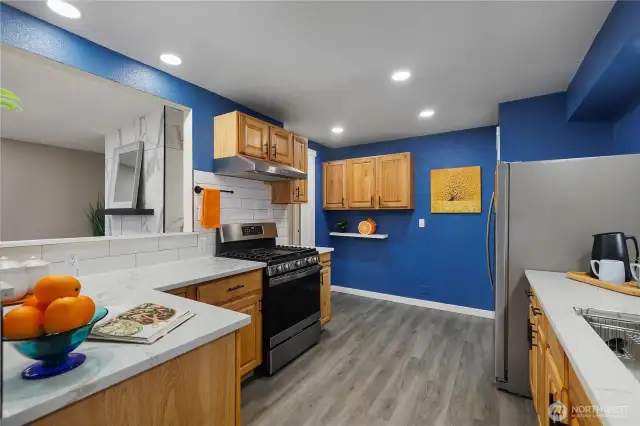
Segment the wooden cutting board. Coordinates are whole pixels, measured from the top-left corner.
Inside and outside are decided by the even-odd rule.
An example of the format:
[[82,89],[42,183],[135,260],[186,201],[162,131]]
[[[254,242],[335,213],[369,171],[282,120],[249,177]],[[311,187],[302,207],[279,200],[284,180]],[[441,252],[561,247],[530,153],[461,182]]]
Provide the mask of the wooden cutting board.
[[590,277],[588,273],[584,272],[567,272],[567,278],[610,290],[634,296],[640,296],[640,283],[636,281],[628,282],[622,285],[617,285],[606,282]]

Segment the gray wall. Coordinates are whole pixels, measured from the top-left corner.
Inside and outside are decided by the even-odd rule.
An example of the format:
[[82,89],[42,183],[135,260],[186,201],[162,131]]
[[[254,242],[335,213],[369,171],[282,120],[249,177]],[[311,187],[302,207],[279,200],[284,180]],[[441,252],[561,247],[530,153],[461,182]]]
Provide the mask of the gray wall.
[[0,159],[0,194],[2,198],[0,220],[2,241],[92,236],[92,230],[85,213],[90,202],[94,204],[99,196],[104,197],[104,154],[61,148],[7,139],[2,139],[2,155]]

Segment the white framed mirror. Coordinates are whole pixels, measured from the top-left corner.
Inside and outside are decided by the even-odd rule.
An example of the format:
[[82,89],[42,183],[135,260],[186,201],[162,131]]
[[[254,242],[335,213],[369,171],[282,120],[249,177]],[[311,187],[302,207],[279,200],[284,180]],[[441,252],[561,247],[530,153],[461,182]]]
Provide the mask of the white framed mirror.
[[137,201],[144,147],[144,143],[141,141],[114,148],[112,176],[109,191],[107,205],[108,208],[137,208]]

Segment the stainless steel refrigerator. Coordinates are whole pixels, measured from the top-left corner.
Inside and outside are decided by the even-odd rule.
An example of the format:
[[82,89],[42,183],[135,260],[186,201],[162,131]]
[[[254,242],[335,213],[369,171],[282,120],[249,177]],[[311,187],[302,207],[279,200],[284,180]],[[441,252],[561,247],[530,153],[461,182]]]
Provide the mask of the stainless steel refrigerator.
[[619,232],[640,237],[640,155],[617,156],[499,164],[496,169],[495,191],[487,225],[487,258],[495,299],[495,382],[500,389],[529,397],[527,328],[528,298],[525,291],[530,287],[523,271],[530,269],[564,272],[571,271],[588,271],[594,233]]

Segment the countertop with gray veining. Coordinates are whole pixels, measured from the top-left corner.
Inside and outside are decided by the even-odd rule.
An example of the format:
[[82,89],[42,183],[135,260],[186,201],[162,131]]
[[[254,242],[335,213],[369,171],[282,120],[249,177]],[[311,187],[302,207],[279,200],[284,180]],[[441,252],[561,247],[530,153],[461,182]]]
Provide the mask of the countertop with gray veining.
[[3,343],[3,388],[2,424],[9,426],[25,424],[100,391],[219,338],[249,324],[250,316],[164,293],[163,291],[263,268],[263,263],[221,258],[208,257],[104,274],[80,277],[82,285],[82,294],[92,297],[98,306],[134,305],[139,303],[152,302],[190,311],[197,314],[175,330],[151,345],[88,341],[82,344],[76,351],[88,355],[85,363],[76,369],[56,377],[38,381],[24,381],[20,375],[22,370],[34,362],[21,355],[8,343]]
[[564,349],[567,357],[591,401],[601,409],[601,420],[604,425],[619,426],[640,426],[640,376],[634,376],[633,370],[627,368],[583,318],[575,313],[573,307],[590,308],[640,315],[640,298],[615,292],[568,279],[563,273],[527,270],[526,275],[545,313],[550,325]]

